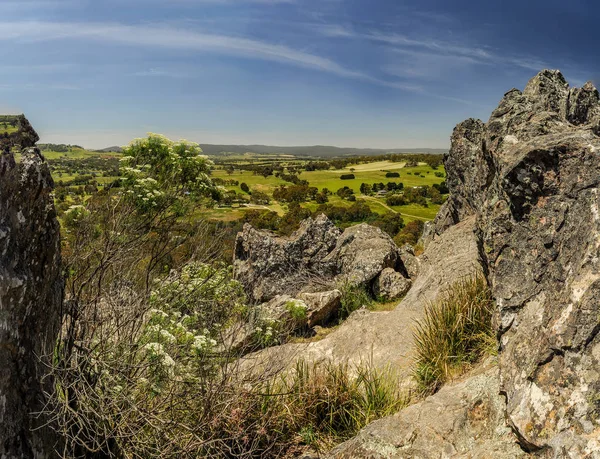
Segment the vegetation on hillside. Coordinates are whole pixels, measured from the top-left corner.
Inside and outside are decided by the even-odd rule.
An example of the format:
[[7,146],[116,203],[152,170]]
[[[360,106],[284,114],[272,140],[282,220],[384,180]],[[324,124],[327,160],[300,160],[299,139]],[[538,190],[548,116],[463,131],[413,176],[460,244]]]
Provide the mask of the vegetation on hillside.
[[[64,236],[63,245],[67,298],[62,332],[54,353],[52,375],[54,383],[49,395],[48,413],[63,440],[62,457],[231,457],[264,458],[296,455],[304,448],[322,449],[349,438],[372,420],[401,408],[407,402],[390,373],[365,366],[356,368],[299,364],[295,371],[282,373],[281,368],[242,368],[239,350],[229,338],[245,326],[252,313],[240,284],[233,279],[230,265],[223,263],[223,232],[199,217],[221,199],[223,191],[211,178],[211,164],[197,145],[185,141],[173,142],[163,136],[151,135],[145,139],[137,139],[124,149],[120,159],[118,186],[108,186],[89,195],[62,213]],[[289,227],[303,211],[297,203],[290,203]],[[347,314],[354,308],[352,292],[347,293],[344,302]],[[305,312],[292,309],[292,317]],[[401,223],[401,217],[395,217],[396,229]],[[365,213],[371,210],[362,204]]]

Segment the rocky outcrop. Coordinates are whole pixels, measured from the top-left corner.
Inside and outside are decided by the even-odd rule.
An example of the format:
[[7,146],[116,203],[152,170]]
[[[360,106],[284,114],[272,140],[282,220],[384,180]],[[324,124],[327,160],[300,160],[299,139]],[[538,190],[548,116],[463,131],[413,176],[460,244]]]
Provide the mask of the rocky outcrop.
[[247,358],[254,368],[270,367],[274,362],[283,367],[293,367],[295,361],[300,358],[308,362],[330,361],[336,363],[343,363],[347,362],[351,365],[369,362],[379,368],[392,367],[400,380],[409,384],[414,355],[412,350],[414,321],[423,317],[424,305],[435,300],[453,284],[466,277],[483,273],[480,242],[475,231],[475,218],[468,218],[433,239],[421,257],[420,273],[404,298],[392,312],[371,312],[365,309],[356,311],[334,331],[319,341],[308,343],[291,343],[266,349]]
[[0,115],[0,122],[5,126],[10,127],[10,129],[4,129],[0,128],[0,151],[8,151],[12,149],[19,150],[35,147],[36,142],[40,139],[38,135],[24,115]]
[[20,163],[16,163],[12,153],[4,152],[0,158],[0,416],[0,458],[39,458],[54,457],[54,438],[44,425],[47,421],[40,413],[44,407],[42,377],[48,371],[44,360],[52,354],[59,323],[63,290],[60,272],[60,251],[59,228],[54,209],[52,193],[53,183],[48,167],[37,149],[31,149],[23,153]]
[[402,275],[391,268],[385,268],[379,275],[374,285],[374,292],[377,297],[387,301],[398,299],[404,296],[409,290],[412,284],[410,280],[402,276]]
[[295,294],[312,281],[331,276],[334,268],[322,260],[334,249],[341,232],[326,216],[322,215],[314,220],[310,218],[302,222],[300,228],[289,238],[279,237],[271,233],[257,230],[248,224],[244,225],[243,231],[236,238],[234,253],[234,266],[236,278],[244,285],[249,296],[255,302],[265,302],[280,294]]
[[507,401],[506,414],[524,449],[554,457],[600,457],[600,324],[600,129],[600,96],[590,82],[582,88],[570,88],[560,72],[545,70],[531,80],[523,92],[513,89],[506,94],[486,124],[476,120],[468,120],[458,125],[452,136],[452,148],[445,161],[451,195],[436,219],[433,232],[441,234],[452,225],[467,218],[477,218],[493,292],[498,304],[500,327],[500,389]]
[[401,260],[399,250],[389,235],[377,228],[364,223],[347,228],[339,238],[335,248],[324,260],[335,267],[335,273],[339,274],[341,278],[353,284],[367,285],[386,268],[397,269],[407,275]]
[[463,381],[443,388],[437,393],[420,402],[406,408],[396,414],[371,423],[354,438],[333,449],[328,456],[331,459],[358,458],[383,459],[402,458],[444,458],[485,459],[493,457],[499,459],[514,459],[527,456],[519,447],[509,428],[504,425],[504,401],[499,392],[498,367],[492,366],[478,370],[479,374],[471,375]]
[[314,219],[310,218],[302,222],[301,227],[290,237],[279,237],[265,231],[259,231],[246,224],[237,237],[234,254],[235,277],[244,285],[250,298],[257,303],[268,301],[277,295],[286,294],[294,296],[308,289],[313,291],[328,290],[336,284],[362,285],[371,289],[373,280],[386,268],[392,268],[403,276],[409,277],[402,260],[402,253],[409,260],[409,254],[400,250],[389,236],[378,228],[365,224],[356,225],[347,229],[342,233],[324,214]]

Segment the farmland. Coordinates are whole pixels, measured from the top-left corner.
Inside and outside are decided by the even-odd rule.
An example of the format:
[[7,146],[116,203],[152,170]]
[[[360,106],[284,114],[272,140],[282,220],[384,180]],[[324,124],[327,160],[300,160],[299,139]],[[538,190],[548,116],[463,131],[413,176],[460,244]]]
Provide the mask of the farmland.
[[[427,206],[408,204],[401,206],[386,206],[385,197],[375,196],[361,196],[360,189],[361,184],[365,183],[371,185],[378,183],[397,182],[403,183],[405,188],[429,186],[442,183],[445,177],[442,165],[435,171],[429,166],[425,164],[409,167],[403,162],[379,161],[376,162],[353,165],[340,169],[304,171],[297,175],[299,179],[307,181],[310,186],[321,190],[325,188],[334,193],[340,188],[346,186],[353,190],[358,199],[364,199],[373,211],[382,214],[391,211],[400,213],[406,222],[418,219],[424,221],[432,220],[437,213],[440,205],[429,202]],[[213,177],[235,182],[246,183],[252,192],[257,191],[272,196],[273,192],[277,187],[290,184],[278,176],[272,175],[266,177],[256,174],[251,171],[237,169],[232,173],[222,168],[213,171]],[[211,213],[214,218],[220,218],[228,220],[239,218],[246,209],[256,207],[248,203],[242,206],[236,205],[226,208],[216,208]],[[267,205],[260,206],[274,211],[282,215],[286,207],[277,202],[272,202]],[[349,202],[334,195],[329,197],[329,203],[337,205],[348,206]],[[318,206],[315,202],[302,203],[302,207],[315,211]],[[240,185],[224,185],[227,190],[241,193]],[[387,178],[386,173],[391,171],[398,172],[401,177]],[[353,174],[356,178],[349,180],[343,180],[339,178],[345,174]],[[437,177],[434,172],[438,172]]]
[[[221,194],[194,216],[220,225],[231,239],[245,221],[257,227],[288,234],[296,228],[301,220],[310,215],[325,213],[341,227],[362,222],[375,224],[394,236],[406,225],[412,222],[418,223],[415,231],[422,229],[422,224],[434,218],[447,191],[445,187],[445,173],[439,155],[386,155],[379,157],[349,157],[333,159],[298,157],[287,154],[269,154],[217,154],[209,158],[214,162],[211,174],[213,181],[220,186]],[[60,217],[71,207],[85,203],[90,196],[112,186],[119,186],[121,153],[89,151],[77,146],[53,145],[43,151],[56,183],[55,200]]]

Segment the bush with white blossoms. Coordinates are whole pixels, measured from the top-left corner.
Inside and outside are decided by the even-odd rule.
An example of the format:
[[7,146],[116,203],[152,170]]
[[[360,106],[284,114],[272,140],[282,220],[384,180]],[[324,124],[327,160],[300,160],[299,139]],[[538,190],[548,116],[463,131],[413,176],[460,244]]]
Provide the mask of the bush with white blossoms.
[[245,296],[242,285],[232,278],[232,266],[214,265],[198,262],[189,262],[181,270],[172,272],[166,279],[157,281],[150,296],[150,302],[151,306],[168,314],[180,315],[190,328],[197,331],[208,330],[208,335],[214,338],[234,319],[239,317],[245,310]]
[[136,139],[124,148],[121,160],[121,171],[123,178],[123,187],[125,196],[129,198],[143,211],[148,211],[165,204],[170,204],[175,197],[183,195],[194,199],[204,196],[213,196],[218,192],[209,176],[212,163],[203,154],[198,144],[182,140],[175,142],[162,135],[149,133],[147,138]]

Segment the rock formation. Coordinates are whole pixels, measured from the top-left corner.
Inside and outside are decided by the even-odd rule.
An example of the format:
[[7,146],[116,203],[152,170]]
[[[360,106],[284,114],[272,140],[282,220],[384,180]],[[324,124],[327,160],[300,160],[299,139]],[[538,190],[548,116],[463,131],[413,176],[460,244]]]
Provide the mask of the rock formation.
[[381,368],[391,366],[401,380],[409,382],[413,363],[412,345],[414,320],[422,318],[424,305],[433,301],[457,281],[484,271],[481,255],[482,250],[475,232],[475,218],[471,217],[450,228],[431,242],[421,257],[419,275],[402,301],[392,312],[371,312],[365,309],[357,310],[333,332],[329,334],[322,340],[306,344],[300,343],[291,343],[266,349],[257,354],[249,357],[252,366],[257,367],[256,362],[262,359],[268,367],[274,362],[285,367],[288,362],[290,367],[297,358],[312,362],[329,361],[339,363],[348,362],[352,365],[367,362]]
[[348,283],[373,288],[372,283],[384,269],[390,268],[407,279],[408,273],[401,257],[412,262],[411,269],[414,273],[414,256],[398,248],[390,237],[378,228],[365,224],[356,225],[347,229],[342,233],[324,214],[314,219],[310,218],[302,222],[300,228],[290,237],[279,237],[265,231],[259,231],[246,224],[242,232],[238,234],[234,252],[234,265],[236,278],[244,285],[249,296],[254,302],[266,302],[278,295],[284,294],[295,295],[308,289],[320,291],[328,290],[336,284]]
[[488,363],[456,384],[444,387],[438,393],[391,416],[375,421],[360,432],[358,436],[331,450],[330,457],[335,459],[354,458],[385,459],[424,458],[515,459],[527,456],[518,446],[509,428],[504,425],[504,399],[499,393],[498,367]]
[[[36,148],[25,150],[18,165],[9,149],[11,144],[3,144],[5,151],[0,158],[0,417],[0,458],[45,458],[53,456],[54,440],[52,433],[44,426],[46,420],[38,414],[44,409],[41,379],[48,369],[43,362],[44,357],[52,354],[59,323],[63,290],[60,272],[60,250],[59,227],[55,214],[52,194],[53,184],[49,169]],[[32,147],[37,139],[37,135],[31,128],[24,136],[12,138],[13,146]]]
[[506,398],[508,419],[525,450],[560,457],[595,457],[600,454],[600,257],[600,128],[600,95],[590,82],[582,88],[570,88],[560,72],[545,70],[531,80],[523,92],[513,89],[506,94],[486,124],[476,120],[468,120],[458,125],[453,133],[451,151],[445,160],[451,196],[436,219],[434,230],[438,235],[451,225],[469,216],[476,216],[487,259],[490,281],[498,305],[500,324],[500,389]]

